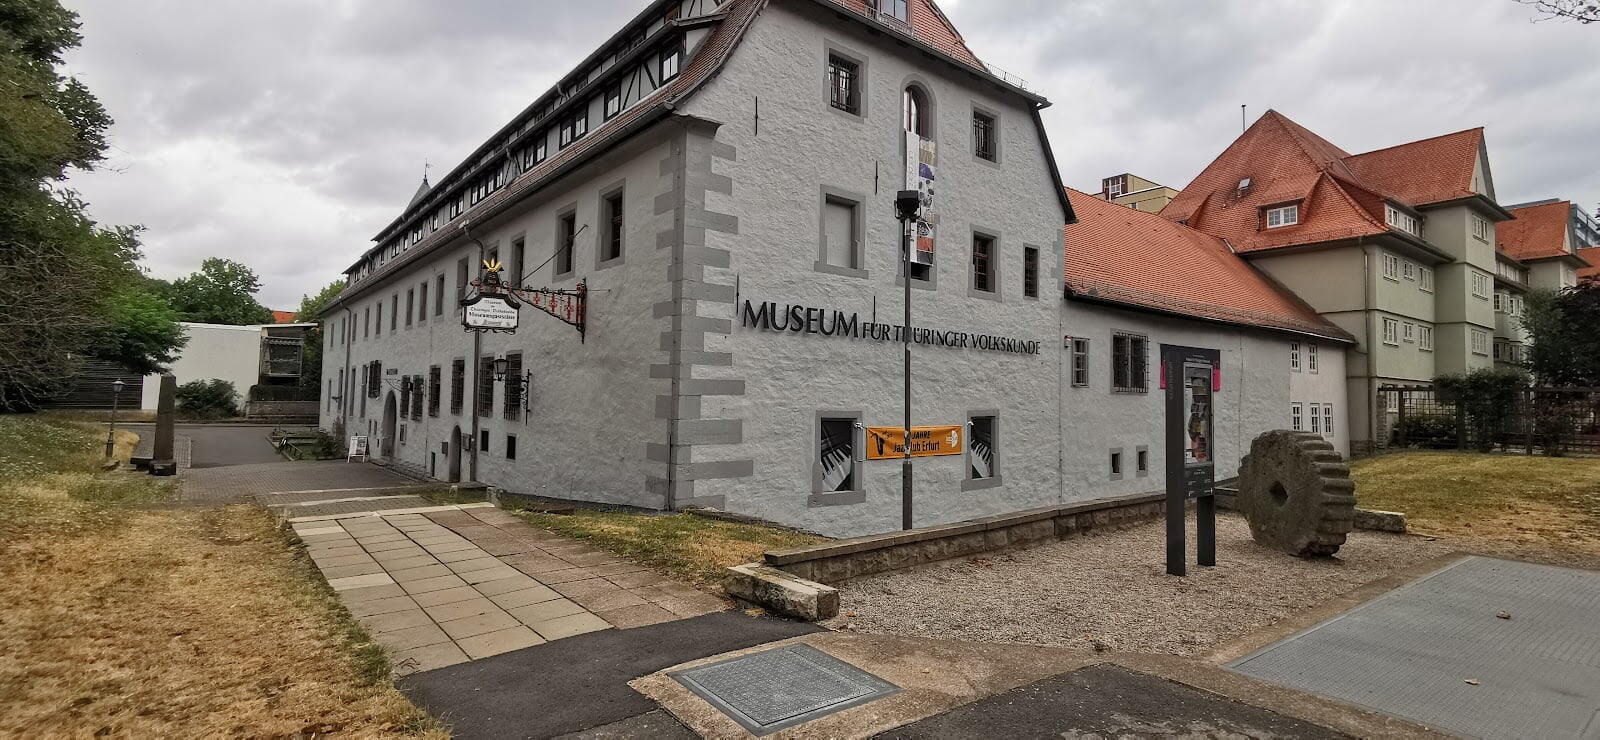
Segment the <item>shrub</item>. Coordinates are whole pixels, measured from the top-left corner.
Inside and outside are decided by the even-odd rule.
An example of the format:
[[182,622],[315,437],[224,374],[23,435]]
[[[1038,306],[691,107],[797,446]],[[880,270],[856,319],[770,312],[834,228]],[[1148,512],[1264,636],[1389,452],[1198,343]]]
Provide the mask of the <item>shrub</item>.
[[1455,417],[1446,415],[1415,415],[1407,417],[1395,425],[1392,433],[1394,444],[1399,445],[1403,439],[1406,446],[1434,449],[1451,449],[1457,446],[1457,431]]
[[183,415],[194,418],[223,418],[236,416],[238,412],[238,394],[231,382],[219,379],[190,381],[178,387],[176,393],[176,409]]
[[1509,429],[1519,395],[1529,384],[1529,377],[1524,371],[1512,369],[1484,368],[1461,374],[1440,375],[1433,380],[1440,402],[1454,404],[1466,427],[1468,445],[1482,452],[1492,451]]

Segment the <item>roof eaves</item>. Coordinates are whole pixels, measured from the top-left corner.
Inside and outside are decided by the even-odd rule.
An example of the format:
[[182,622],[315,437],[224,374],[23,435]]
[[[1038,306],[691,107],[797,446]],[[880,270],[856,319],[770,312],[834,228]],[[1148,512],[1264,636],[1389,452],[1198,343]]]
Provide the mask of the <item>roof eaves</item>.
[[1495,216],[1500,216],[1497,220],[1502,221],[1515,220],[1516,216],[1494,201],[1479,193],[1473,193],[1469,195],[1438,201],[1414,204],[1416,208],[1438,208],[1459,205],[1475,205]]
[[1203,315],[1174,308],[1166,308],[1128,299],[1117,299],[1075,291],[1070,283],[1066,286],[1065,297],[1069,300],[1097,304],[1202,322],[1292,334],[1354,345],[1355,339],[1345,334],[1335,326],[1329,325],[1336,333],[1312,331],[1308,328],[1299,328],[1251,322],[1241,319],[1229,319]]

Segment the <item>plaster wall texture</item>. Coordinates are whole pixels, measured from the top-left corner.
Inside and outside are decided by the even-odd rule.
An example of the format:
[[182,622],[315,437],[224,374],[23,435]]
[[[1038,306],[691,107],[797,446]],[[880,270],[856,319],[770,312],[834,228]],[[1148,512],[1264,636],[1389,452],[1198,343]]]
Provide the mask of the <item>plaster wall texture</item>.
[[[1373,308],[1395,315],[1407,317],[1416,321],[1431,322],[1436,319],[1436,292],[1422,290],[1419,269],[1425,267],[1435,270],[1435,280],[1437,280],[1439,266],[1428,266],[1402,254],[1391,252],[1401,260],[1402,269],[1393,279],[1382,274],[1383,249],[1376,249],[1374,269],[1370,278],[1373,282],[1375,302]],[[1406,278],[1404,266],[1407,262],[1412,265],[1412,278]]]
[[1576,285],[1576,274],[1574,268],[1560,260],[1541,260],[1529,263],[1529,285],[1535,289],[1556,290]]
[[[1359,247],[1342,247],[1329,249],[1281,254],[1269,253],[1249,256],[1252,264],[1289,289],[1322,314],[1365,310],[1367,298],[1362,283],[1364,251]],[[1339,279],[1328,279],[1336,275]]]
[[[170,368],[179,385],[198,380],[222,379],[231,382],[238,394],[241,409],[251,386],[259,383],[261,341],[263,334],[261,326],[235,326],[182,322],[188,341]],[[144,381],[140,409],[156,410],[159,397],[160,375],[149,375]]]
[[[571,289],[586,278],[589,286],[588,337],[581,344],[576,329],[525,305],[516,334],[484,334],[482,357],[521,351],[524,370],[532,373],[530,412],[505,418],[503,381],[495,383],[492,414],[479,417],[480,429],[489,431],[490,448],[479,452],[478,480],[518,492],[651,507],[662,507],[663,501],[646,493],[645,479],[662,467],[643,456],[646,444],[667,440],[666,423],[655,416],[654,396],[667,386],[648,377],[648,364],[657,357],[658,330],[649,319],[652,305],[664,298],[667,257],[655,247],[661,219],[654,213],[662,160],[668,156],[670,126],[654,129],[652,140],[636,140],[554,184],[493,222],[473,225],[471,234],[514,264],[510,246],[517,237],[525,239],[524,285]],[[404,419],[405,443],[395,445],[396,458],[444,478],[452,432],[470,435],[475,372],[471,335],[461,326],[456,294],[458,260],[464,257],[476,277],[480,248],[463,238],[385,282],[351,307],[357,340],[329,351],[324,364],[324,385],[342,364],[358,383],[344,410],[323,411],[323,426],[330,429],[339,413],[346,414],[346,434],[371,433],[382,422],[383,399],[405,375],[428,377],[430,365],[441,367],[442,390],[439,417],[429,417],[426,402],[421,420]],[[624,257],[597,269],[596,249],[602,234],[601,197],[623,187],[625,210]],[[572,273],[557,280],[554,263],[533,269],[554,255],[559,215],[573,211],[580,233],[575,241]],[[388,306],[397,293],[403,313],[406,292],[427,282],[430,291],[426,320],[390,330]],[[374,360],[399,373],[386,376],[381,397],[367,399],[362,413],[359,374],[363,365]],[[465,397],[460,415],[450,413],[451,362],[455,357],[466,360]],[[383,335],[369,335],[362,329],[362,311],[382,306]],[[433,313],[440,274],[446,287],[443,316]],[[517,436],[517,460],[506,460],[506,435]],[[462,477],[470,477],[468,454],[463,454]]]

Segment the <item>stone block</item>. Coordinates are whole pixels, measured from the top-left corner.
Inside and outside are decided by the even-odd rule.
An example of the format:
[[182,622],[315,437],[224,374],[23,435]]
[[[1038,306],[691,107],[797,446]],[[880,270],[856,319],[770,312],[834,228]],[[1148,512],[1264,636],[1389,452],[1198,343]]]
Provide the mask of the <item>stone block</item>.
[[1354,514],[1353,526],[1357,529],[1397,533],[1404,533],[1408,531],[1405,513],[1363,509],[1357,508]]
[[758,563],[749,563],[728,568],[728,574],[724,582],[724,588],[730,595],[759,605],[777,613],[810,621],[817,621],[834,617],[839,611],[839,598],[837,590],[823,584],[799,578],[789,573]]

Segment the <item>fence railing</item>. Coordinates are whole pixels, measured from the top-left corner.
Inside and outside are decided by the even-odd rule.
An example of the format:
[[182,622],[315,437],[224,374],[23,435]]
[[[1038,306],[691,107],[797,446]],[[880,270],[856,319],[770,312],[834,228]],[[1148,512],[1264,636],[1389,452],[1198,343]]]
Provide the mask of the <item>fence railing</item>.
[[1456,398],[1428,386],[1386,386],[1378,389],[1378,449],[1410,448],[1521,452],[1532,455],[1600,454],[1600,388],[1537,387],[1514,390],[1489,397]]

